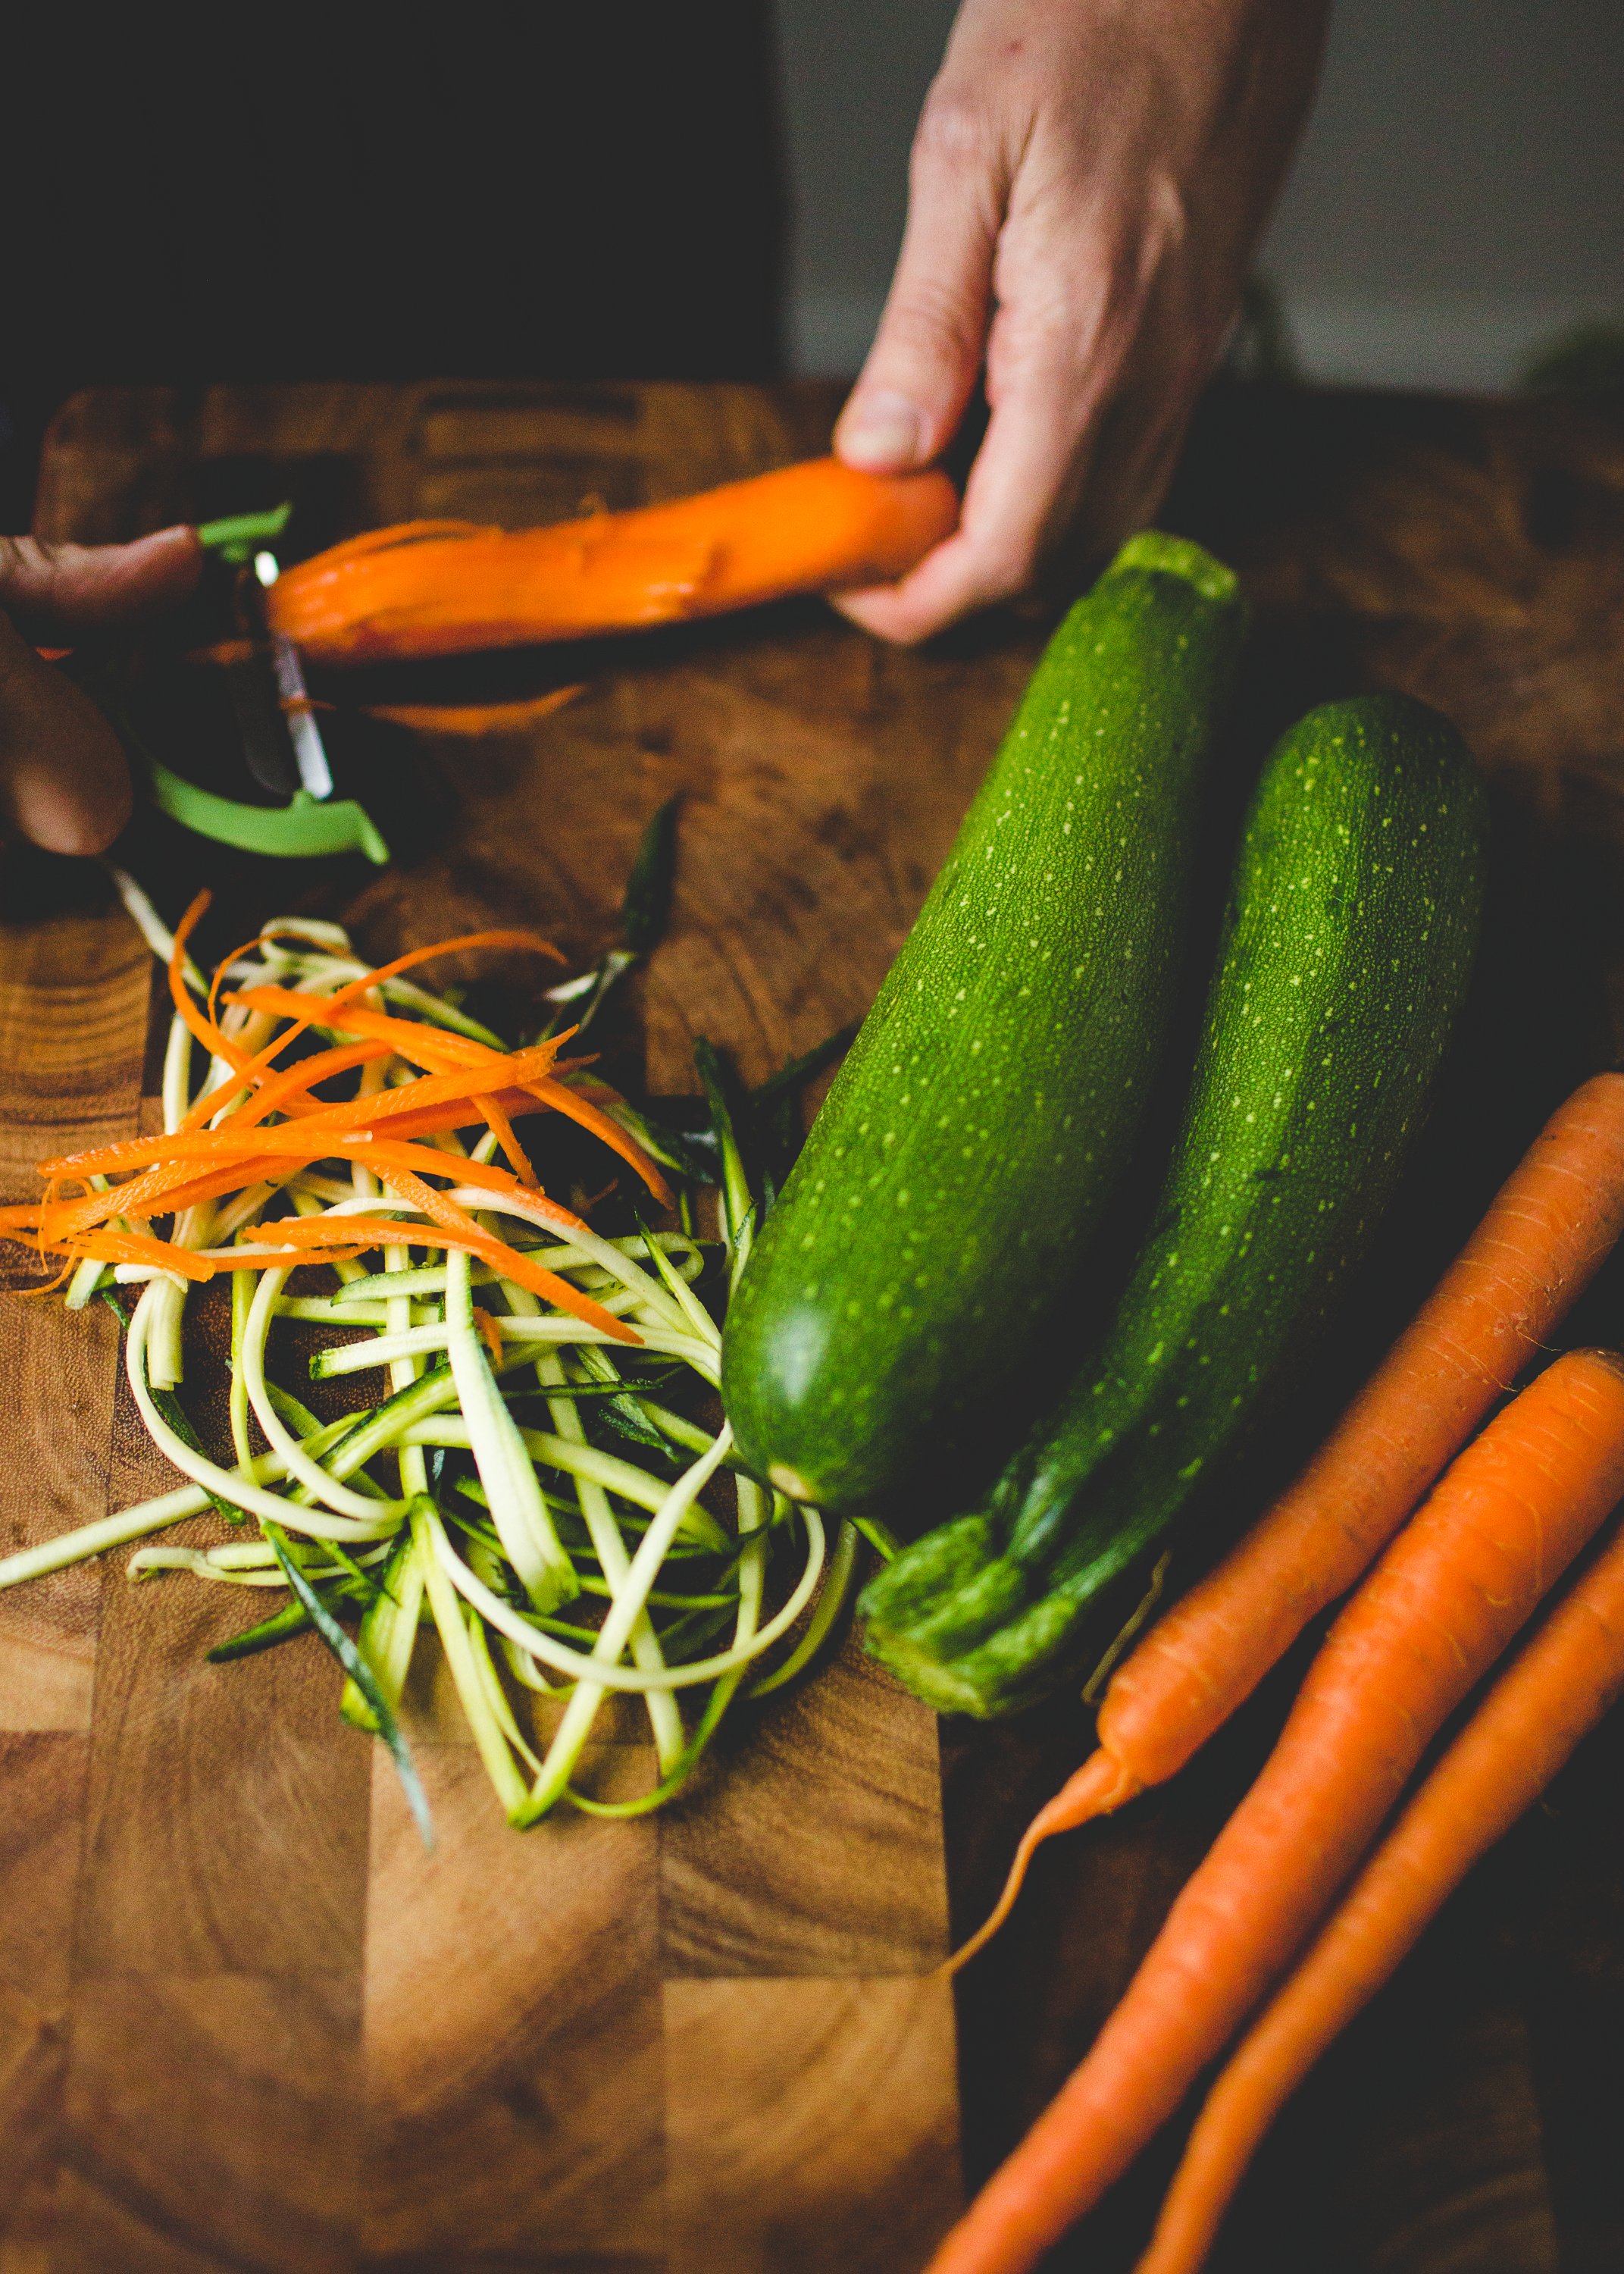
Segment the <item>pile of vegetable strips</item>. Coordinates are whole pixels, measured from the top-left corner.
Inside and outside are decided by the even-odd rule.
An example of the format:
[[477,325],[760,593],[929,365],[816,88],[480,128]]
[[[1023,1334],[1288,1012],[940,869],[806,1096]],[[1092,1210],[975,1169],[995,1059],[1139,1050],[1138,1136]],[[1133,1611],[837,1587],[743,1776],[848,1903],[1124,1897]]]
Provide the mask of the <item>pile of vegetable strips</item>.
[[[708,1079],[721,1183],[718,1244],[695,1237],[694,1155],[565,1053],[634,954],[619,949],[548,998],[576,1008],[576,1024],[516,1050],[406,973],[454,949],[557,953],[531,933],[488,931],[433,945],[369,969],[339,926],[296,917],[271,922],[206,983],[187,953],[204,895],[171,935],[132,879],[117,877],[126,906],[167,968],[174,1009],[162,1078],[163,1131],[42,1163],[43,1198],[0,1210],[0,1231],[58,1262],[71,1308],[101,1293],[121,1313],[129,1388],[154,1442],[186,1480],[176,1489],[0,1562],[3,1587],[216,1511],[231,1531],[211,1546],[142,1545],[128,1569],[287,1593],[283,1604],[209,1654],[233,1659],[313,1628],[344,1668],[343,1716],[387,1743],[426,1839],[428,1808],[396,1717],[423,1627],[432,1627],[498,1798],[514,1826],[532,1825],[561,1800],[598,1814],[642,1813],[682,1788],[733,1699],[779,1688],[808,1664],[838,1615],[853,1573],[856,1531],[770,1493],[730,1462],[731,1432],[711,1424],[721,1332],[703,1292],[735,1278],[748,1248],[756,1209],[721,1090]],[[598,1138],[662,1209],[673,1195],[650,1146],[679,1179],[679,1230],[606,1238],[543,1192],[513,1123],[545,1111],[562,1114]],[[177,1399],[188,1294],[220,1272],[231,1276],[230,1467],[207,1457]],[[642,1698],[660,1769],[655,1789],[629,1802],[594,1800],[575,1780],[601,1709],[618,1693]],[[308,1374],[376,1384],[374,1402],[324,1424],[274,1374],[290,1320],[368,1332],[316,1352]],[[521,1690],[556,1700],[545,1747],[515,1712]],[[325,1292],[289,1292],[291,1274],[325,1269]]]

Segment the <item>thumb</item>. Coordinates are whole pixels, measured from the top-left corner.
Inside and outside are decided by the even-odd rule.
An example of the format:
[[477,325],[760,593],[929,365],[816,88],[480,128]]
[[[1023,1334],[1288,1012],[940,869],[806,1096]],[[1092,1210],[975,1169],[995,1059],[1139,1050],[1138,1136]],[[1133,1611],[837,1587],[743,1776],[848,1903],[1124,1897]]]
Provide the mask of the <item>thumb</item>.
[[44,663],[0,613],[0,820],[46,851],[76,856],[102,852],[124,826],[131,810],[131,787],[123,749],[111,726],[87,696],[50,664]]
[[834,448],[846,463],[870,472],[897,471],[931,462],[950,441],[978,378],[987,335],[994,252],[1007,193],[1007,177],[991,135],[960,109],[934,94],[925,110],[913,153],[908,217],[895,275],[874,344],[837,425]]
[[182,524],[123,545],[92,546],[48,544],[32,538],[0,538],[0,603],[26,636],[35,641],[71,640],[75,634],[119,624],[184,599],[197,584],[203,554],[194,530]]

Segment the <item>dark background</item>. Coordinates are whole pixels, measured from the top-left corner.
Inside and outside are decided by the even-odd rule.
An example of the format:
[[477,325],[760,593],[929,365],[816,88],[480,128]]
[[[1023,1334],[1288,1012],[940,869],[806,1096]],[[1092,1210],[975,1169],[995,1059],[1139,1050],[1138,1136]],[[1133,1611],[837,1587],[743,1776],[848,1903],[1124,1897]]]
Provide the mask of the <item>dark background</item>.
[[27,526],[39,437],[55,406],[84,383],[312,378],[483,377],[763,379],[777,370],[784,217],[776,80],[767,10],[754,0],[591,0],[588,6],[468,0],[243,10],[60,4],[9,12],[0,81],[0,209],[7,215],[0,265],[0,528]]

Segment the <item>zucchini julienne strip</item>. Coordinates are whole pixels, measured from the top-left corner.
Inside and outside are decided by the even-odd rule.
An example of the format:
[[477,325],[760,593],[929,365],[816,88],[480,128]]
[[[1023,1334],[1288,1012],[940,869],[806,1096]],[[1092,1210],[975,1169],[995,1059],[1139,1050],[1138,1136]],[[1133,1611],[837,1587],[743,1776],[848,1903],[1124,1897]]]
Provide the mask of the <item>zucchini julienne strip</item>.
[[363,1694],[376,1720],[379,1734],[389,1751],[407,1800],[428,1849],[433,1846],[432,1819],[414,1761],[388,1704],[368,1664],[301,1570],[289,1547],[286,1533],[273,1521],[266,1525],[267,1535],[277,1554],[290,1588],[324,1643]]
[[[505,1121],[536,1093],[590,1126],[664,1195],[641,1150],[588,1099],[549,1096],[560,1036],[519,1054],[398,975],[360,964],[336,928],[289,919],[229,960],[240,991],[222,1012],[184,953],[195,907],[177,938],[142,901],[146,928],[169,969],[176,1006],[166,1063],[163,1140],[141,1141],[49,1165],[84,1195],[9,1211],[1,1221],[69,1253],[78,1299],[113,1273],[141,1286],[125,1334],[130,1386],[153,1439],[190,1480],[180,1489],[0,1562],[0,1587],[168,1529],[210,1509],[254,1527],[229,1546],[139,1547],[128,1571],[290,1590],[290,1600],[209,1653],[223,1663],[313,1630],[344,1668],[343,1717],[387,1743],[426,1838],[426,1803],[395,1719],[423,1623],[434,1626],[486,1770],[511,1821],[531,1825],[560,1801],[605,1814],[643,1813],[681,1788],[748,1675],[801,1625],[784,1679],[807,1661],[842,1603],[848,1531],[837,1536],[835,1577],[808,1623],[827,1544],[816,1510],[790,1511],[741,1473],[730,1444],[665,1402],[683,1370],[710,1390],[719,1372],[719,1328],[689,1286],[706,1260],[691,1231],[606,1239],[523,1180],[527,1164]],[[164,1384],[178,1378],[185,1285],[222,1269],[231,1276],[233,1467],[212,1460]],[[315,1376],[387,1368],[388,1392],[367,1411],[324,1426],[271,1376],[272,1327],[283,1316],[372,1330],[311,1362]],[[658,1786],[633,1803],[598,1802],[573,1783],[601,1706],[614,1693],[642,1696],[659,1763]],[[542,1752],[530,1744],[499,1675],[492,1638],[520,1686],[563,1697],[563,1721]],[[720,1106],[718,1146],[730,1175],[727,1257],[737,1269],[755,1205]],[[305,1262],[347,1275],[335,1296],[288,1298],[289,1272]],[[700,1495],[720,1466],[733,1468],[734,1515],[718,1519]],[[447,1459],[447,1486],[489,1509],[448,1526],[435,1497]],[[623,1371],[612,1352],[623,1340],[657,1363]],[[492,1227],[503,1219],[545,1237],[515,1247]],[[302,1034],[337,1033],[335,1047],[288,1054]],[[453,1133],[483,1118],[487,1132],[470,1153]],[[594,1420],[613,1430],[627,1458],[595,1442]],[[528,1426],[525,1400],[545,1400],[547,1429]],[[701,1696],[697,1718],[685,1723],[680,1691]],[[521,1173],[493,1164],[500,1141]],[[381,1272],[354,1259],[381,1249]]]

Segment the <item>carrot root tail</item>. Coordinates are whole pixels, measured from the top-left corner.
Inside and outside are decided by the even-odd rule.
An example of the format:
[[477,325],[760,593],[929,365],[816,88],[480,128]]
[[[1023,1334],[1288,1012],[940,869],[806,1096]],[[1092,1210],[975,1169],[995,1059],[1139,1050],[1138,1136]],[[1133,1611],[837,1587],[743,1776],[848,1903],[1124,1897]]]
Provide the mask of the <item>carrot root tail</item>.
[[989,1917],[938,1969],[944,1977],[950,1977],[983,1949],[1005,1922],[1019,1896],[1033,1855],[1045,1840],[1116,1811],[1143,1788],[1121,1762],[1102,1748],[1095,1751],[1035,1817],[1021,1837],[1003,1891]]

